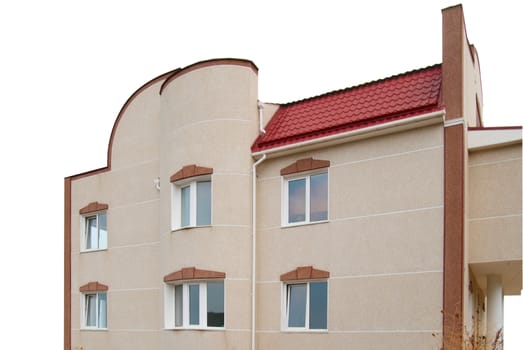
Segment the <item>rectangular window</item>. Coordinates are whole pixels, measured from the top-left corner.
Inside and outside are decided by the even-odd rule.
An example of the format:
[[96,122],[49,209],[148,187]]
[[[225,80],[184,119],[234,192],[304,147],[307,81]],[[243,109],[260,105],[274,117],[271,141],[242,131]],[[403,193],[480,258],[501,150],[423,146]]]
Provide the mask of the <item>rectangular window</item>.
[[83,250],[96,250],[107,249],[107,219],[106,212],[101,212],[89,216],[83,217],[84,224],[83,233],[84,231],[83,246]]
[[282,226],[297,224],[319,222],[328,220],[328,172],[306,175],[300,177],[288,178],[284,178],[283,201]]
[[314,330],[327,330],[327,281],[319,281],[317,282],[308,282],[285,285],[285,310],[283,310],[285,317],[285,329]]
[[172,206],[172,229],[178,229],[186,227],[204,226],[211,225],[212,211],[212,188],[210,179],[205,178],[189,182],[185,182],[182,184],[173,183]]
[[185,283],[176,285],[167,285],[167,289],[166,298],[174,298],[174,302],[171,300],[166,300],[166,328],[224,328],[224,281],[214,282]]
[[83,297],[84,301],[84,315],[82,324],[84,328],[107,329],[107,296],[105,292],[97,292],[99,293],[86,294],[85,293]]

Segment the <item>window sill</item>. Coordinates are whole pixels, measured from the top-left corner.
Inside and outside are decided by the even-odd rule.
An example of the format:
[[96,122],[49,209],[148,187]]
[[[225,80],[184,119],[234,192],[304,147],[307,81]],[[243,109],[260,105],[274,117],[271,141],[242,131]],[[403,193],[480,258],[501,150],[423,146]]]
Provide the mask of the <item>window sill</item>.
[[185,328],[179,327],[175,327],[177,328],[164,328],[165,331],[225,331],[227,330],[223,327],[189,327]]
[[108,330],[108,328],[101,328],[87,327],[84,327],[80,328],[80,331],[85,331],[102,332],[107,332]]
[[327,223],[329,222],[328,218],[327,220],[316,221],[312,222],[302,222],[287,224],[283,224],[281,227],[282,229],[295,227],[304,226],[314,225],[319,224]]
[[107,248],[103,248],[101,249],[97,249],[81,250],[80,252],[81,254],[86,253],[90,253],[103,251],[107,251],[109,249]]
[[328,329],[309,329],[299,328],[297,329],[287,328],[282,330],[283,333],[303,333],[308,334],[313,333],[320,334],[324,334],[328,333]]
[[202,225],[198,226],[188,226],[176,228],[171,229],[171,232],[176,232],[186,230],[188,230],[200,228],[205,228],[212,227],[212,225]]

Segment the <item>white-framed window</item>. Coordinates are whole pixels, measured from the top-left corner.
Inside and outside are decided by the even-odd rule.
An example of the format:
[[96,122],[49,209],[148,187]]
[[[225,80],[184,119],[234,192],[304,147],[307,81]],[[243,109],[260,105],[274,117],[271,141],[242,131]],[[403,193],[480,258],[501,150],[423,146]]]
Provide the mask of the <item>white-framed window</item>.
[[283,178],[282,201],[282,226],[286,226],[328,221],[328,206],[329,178],[327,170],[322,172],[315,172],[285,177]]
[[172,183],[172,229],[178,229],[187,227],[206,226],[211,225],[212,219],[212,189],[210,176],[205,176],[201,177],[193,178],[189,181],[183,181]]
[[90,213],[82,216],[81,222],[82,228],[82,243],[81,245],[82,251],[87,251],[100,250],[107,249],[107,214],[105,210],[100,212]]
[[217,281],[193,281],[176,284],[168,283],[165,288],[165,328],[170,329],[189,329],[193,328],[202,329],[223,329],[225,324],[225,317],[224,280]]
[[107,329],[107,292],[94,292],[92,293],[82,293],[82,320],[81,324],[83,329]]
[[283,283],[282,312],[282,329],[291,331],[296,330],[300,331],[309,330],[327,330],[328,289],[327,281],[305,281],[289,283]]

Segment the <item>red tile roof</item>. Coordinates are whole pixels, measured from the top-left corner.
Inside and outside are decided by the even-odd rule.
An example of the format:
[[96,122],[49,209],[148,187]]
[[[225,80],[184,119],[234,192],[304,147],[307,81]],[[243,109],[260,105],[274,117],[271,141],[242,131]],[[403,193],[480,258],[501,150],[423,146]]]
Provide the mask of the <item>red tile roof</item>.
[[258,137],[252,147],[252,152],[257,152],[349,131],[431,112],[443,109],[440,96],[442,76],[441,64],[432,66],[383,79],[299,101],[281,105],[266,127],[266,133]]

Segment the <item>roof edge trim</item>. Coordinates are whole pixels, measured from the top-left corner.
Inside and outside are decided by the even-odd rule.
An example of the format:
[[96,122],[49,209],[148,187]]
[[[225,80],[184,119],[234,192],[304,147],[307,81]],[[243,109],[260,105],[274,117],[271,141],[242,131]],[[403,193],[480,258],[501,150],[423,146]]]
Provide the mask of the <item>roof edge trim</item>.
[[403,130],[411,129],[416,127],[430,125],[444,122],[445,112],[445,108],[436,111],[419,115],[359,129],[347,131],[342,133],[335,134],[282,146],[254,152],[250,153],[252,157],[256,158],[265,154],[269,157],[276,157],[293,152],[297,149],[301,149],[306,150],[316,148],[327,145],[332,145],[344,142],[349,142]]
[[175,79],[183,75],[193,71],[199,69],[212,66],[221,65],[235,65],[247,67],[252,69],[255,74],[258,74],[258,67],[251,61],[246,59],[230,58],[216,58],[197,62],[178,70],[174,72],[165,80],[160,89],[160,96],[166,87]]
[[469,127],[468,130],[471,131],[477,131],[496,130],[519,130],[523,129],[523,126],[496,126],[494,127]]

